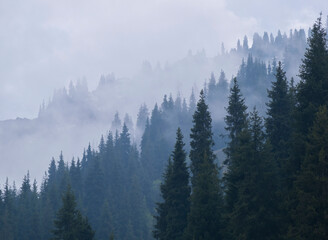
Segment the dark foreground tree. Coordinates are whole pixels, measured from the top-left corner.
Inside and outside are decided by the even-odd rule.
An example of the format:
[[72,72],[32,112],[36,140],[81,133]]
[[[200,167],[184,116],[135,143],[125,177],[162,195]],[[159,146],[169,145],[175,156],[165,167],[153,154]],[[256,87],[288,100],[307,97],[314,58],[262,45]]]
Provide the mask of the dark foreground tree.
[[322,23],[321,15],[311,29],[311,34],[308,40],[308,46],[305,53],[304,58],[300,67],[300,77],[301,79],[297,87],[297,92],[296,96],[297,100],[296,116],[296,132],[293,141],[294,148],[293,150],[294,174],[299,171],[305,156],[306,143],[306,139],[315,119],[315,115],[318,111],[319,107],[328,104],[328,53],[326,36],[326,32]]
[[229,140],[225,149],[223,150],[226,155],[226,159],[224,163],[226,168],[226,171],[224,175],[225,191],[225,198],[226,208],[227,212],[231,212],[235,203],[237,199],[237,194],[238,190],[234,182],[238,180],[238,177],[235,177],[235,171],[231,169],[233,169],[237,163],[233,158],[233,156],[236,152],[241,140],[240,135],[247,127],[247,112],[246,114],[247,107],[245,104],[245,100],[242,95],[236,78],[234,78],[232,87],[231,87],[229,96],[228,107],[226,108],[227,114],[224,119],[226,124],[225,130],[227,131]]
[[221,239],[222,227],[221,222],[222,195],[218,175],[218,168],[214,162],[215,158],[212,148],[214,144],[212,137],[212,120],[206,103],[203,91],[200,94],[200,99],[197,104],[197,108],[193,116],[193,121],[194,125],[191,131],[191,149],[190,153],[192,176],[192,189],[190,212],[188,219],[188,226],[185,233],[186,239],[209,240],[216,240]]
[[69,186],[66,192],[62,199],[62,206],[57,213],[56,218],[54,222],[55,229],[53,231],[53,236],[54,234],[53,240],[93,240],[95,234],[90,225],[87,218],[83,217],[80,211],[76,209],[76,203],[74,195]]
[[276,170],[275,163],[272,158],[270,148],[265,139],[262,122],[255,108],[250,117],[249,128],[245,128],[238,137],[238,148],[233,152],[231,166],[228,171],[227,183],[230,187],[232,185],[237,189],[232,210],[228,209],[229,231],[229,237],[232,239],[255,240],[272,240],[279,239],[278,219],[277,210],[277,199]]
[[310,132],[309,139],[306,149],[306,155],[299,175],[296,180],[295,184],[297,200],[297,205],[295,210],[291,212],[294,220],[289,232],[290,239],[304,240],[327,239],[328,235],[328,114],[327,107],[325,106],[320,108],[313,126]]
[[290,217],[288,210],[289,201],[293,178],[292,177],[293,171],[291,159],[291,153],[293,125],[292,113],[294,109],[294,91],[293,82],[291,82],[291,86],[288,86],[287,78],[282,66],[281,62],[279,62],[275,73],[276,80],[272,82],[272,86],[268,93],[269,102],[267,103],[268,109],[267,108],[266,129],[267,136],[271,146],[274,159],[277,164],[278,173],[279,195],[281,200],[279,201],[281,212],[280,228],[282,232],[286,232],[288,228]]
[[156,221],[154,236],[156,239],[177,240],[182,238],[185,229],[187,225],[187,217],[190,205],[189,202],[190,192],[189,179],[189,175],[186,163],[186,154],[183,148],[184,146],[182,133],[180,128],[178,127],[175,147],[172,156],[173,162],[170,161],[164,176],[164,182],[161,186],[161,191],[164,202],[158,204],[157,211],[159,215],[155,217]]
[[156,207],[157,216],[154,217],[156,222],[154,226],[154,228],[153,235],[155,239],[162,240],[166,239],[167,222],[168,208],[168,204],[167,200],[169,199],[169,191],[172,186],[171,185],[172,167],[172,163],[171,158],[170,158],[164,174],[163,177],[163,182],[160,186],[161,195],[164,201],[159,203],[157,203],[157,209]]
[[267,104],[268,108],[267,112],[266,125],[267,134],[270,141],[275,158],[280,169],[286,166],[286,162],[289,156],[290,151],[289,144],[290,146],[291,128],[292,102],[291,97],[289,93],[289,88],[286,76],[286,74],[283,69],[280,61],[276,70],[276,80],[272,82],[272,86],[268,93],[269,102]]
[[226,124],[225,130],[228,132],[229,141],[224,151],[227,157],[225,163],[228,166],[231,158],[231,155],[237,145],[238,136],[241,132],[246,126],[246,120],[247,116],[246,112],[247,108],[245,104],[245,100],[242,95],[236,78],[233,79],[233,84],[230,90],[230,94],[228,100],[228,107],[226,108],[227,114],[224,119]]

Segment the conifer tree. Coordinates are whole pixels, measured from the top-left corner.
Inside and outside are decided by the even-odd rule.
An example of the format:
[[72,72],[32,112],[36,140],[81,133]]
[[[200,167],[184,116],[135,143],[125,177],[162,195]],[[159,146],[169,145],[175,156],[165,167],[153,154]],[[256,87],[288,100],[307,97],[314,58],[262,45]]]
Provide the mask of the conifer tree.
[[320,106],[328,104],[328,53],[326,35],[327,34],[322,23],[321,14],[311,29],[311,34],[308,40],[308,46],[305,53],[304,58],[300,67],[300,73],[299,75],[301,79],[297,87],[297,91],[296,98],[297,96],[296,121],[296,133],[293,140],[294,144],[294,153],[293,160],[294,174],[299,170],[305,155],[305,145],[308,132],[312,125],[315,118],[315,115]]
[[288,86],[286,75],[282,67],[281,61],[279,62],[275,72],[276,80],[272,84],[271,90],[268,90],[268,95],[269,101],[267,104],[268,108],[267,112],[267,116],[265,124],[268,138],[272,147],[272,151],[277,162],[280,174],[281,181],[281,187],[286,188],[286,187],[291,188],[290,179],[291,170],[289,169],[291,164],[290,161],[292,134],[293,124],[292,116],[295,104],[294,99],[295,90],[293,84],[293,78],[290,86]]
[[228,107],[226,108],[227,114],[224,119],[226,124],[225,130],[228,132],[228,140],[227,147],[223,150],[226,155],[226,159],[224,163],[226,167],[226,171],[224,175],[225,201],[226,212],[225,217],[225,221],[228,222],[229,215],[232,211],[235,203],[237,199],[238,191],[236,187],[236,182],[238,179],[238,173],[236,173],[235,169],[238,169],[238,163],[234,156],[239,146],[241,141],[240,134],[248,127],[247,122],[247,116],[246,109],[245,100],[242,95],[236,78],[234,78],[232,87],[231,87],[229,96]]
[[230,90],[230,93],[228,101],[228,107],[226,108],[227,114],[224,119],[226,124],[225,130],[228,132],[229,141],[224,151],[226,155],[226,159],[225,164],[229,165],[230,159],[233,151],[234,151],[237,144],[237,137],[246,126],[246,120],[247,116],[246,112],[247,108],[245,104],[245,100],[242,95],[236,78],[233,79],[233,84]]
[[289,152],[288,145],[290,140],[291,134],[291,121],[292,109],[287,80],[285,73],[283,70],[280,60],[276,72],[276,81],[272,82],[272,86],[271,90],[268,90],[268,94],[269,102],[267,103],[268,109],[267,111],[266,126],[268,137],[272,146],[272,150],[274,153],[280,168],[286,165],[285,162],[289,156]]
[[197,104],[196,110],[193,116],[193,125],[190,136],[191,140],[190,144],[191,148],[189,156],[191,161],[191,170],[194,176],[196,176],[198,171],[199,171],[200,167],[199,165],[203,162],[205,154],[207,155],[208,161],[214,163],[215,156],[212,150],[214,143],[212,137],[213,133],[212,132],[212,121],[210,113],[208,109],[208,106],[205,101],[205,95],[202,89],[200,93],[200,98]]
[[189,174],[186,162],[186,154],[184,150],[183,136],[179,127],[176,136],[176,142],[172,156],[173,161],[171,181],[172,181],[172,188],[168,191],[170,191],[169,202],[169,209],[167,217],[168,222],[167,229],[167,235],[168,239],[177,240],[182,238],[185,229],[187,225],[187,218],[189,211],[190,205],[189,201],[190,195]]
[[233,184],[237,190],[232,210],[229,213],[229,237],[233,239],[258,240],[269,239],[278,239],[279,235],[277,209],[278,211],[277,200],[277,188],[276,169],[275,164],[271,156],[270,147],[265,141],[265,137],[263,131],[262,121],[255,108],[250,117],[250,125],[241,132],[239,136],[238,146],[233,153],[233,163],[229,169],[231,177],[229,179],[233,178]]
[[155,239],[160,240],[166,239],[167,219],[168,209],[168,205],[167,200],[169,197],[169,191],[172,186],[170,181],[172,174],[172,167],[173,169],[171,158],[169,158],[168,164],[163,175],[163,182],[160,186],[161,196],[162,197],[164,201],[156,204],[157,205],[156,210],[157,214],[158,215],[154,216],[156,222],[154,226],[153,235]]
[[11,189],[8,183],[8,179],[7,179],[5,184],[3,196],[3,214],[1,217],[0,235],[1,239],[15,240],[15,223],[16,219],[14,214],[16,213],[15,198],[16,197],[13,189]]
[[182,239],[183,234],[187,224],[187,217],[189,210],[189,200],[190,194],[189,175],[186,163],[186,154],[183,148],[184,146],[182,133],[180,128],[178,127],[175,146],[171,156],[173,161],[172,163],[170,159],[167,171],[164,176],[164,181],[161,187],[161,192],[164,202],[162,203],[158,203],[158,209],[157,207],[158,214],[155,218],[156,222],[155,226],[154,237],[158,239],[175,240]]
[[268,90],[268,98],[269,98],[266,122],[265,123],[267,136],[270,143],[274,159],[277,164],[279,189],[280,201],[279,201],[281,213],[281,218],[280,223],[281,231],[286,232],[288,228],[290,216],[288,210],[289,201],[292,184],[292,175],[293,173],[291,159],[291,149],[293,123],[292,116],[295,102],[294,99],[294,93],[293,78],[290,87],[288,85],[286,74],[283,69],[281,62],[279,62],[275,72],[276,80],[272,84],[271,90]]
[[53,231],[54,236],[52,240],[90,240],[94,239],[94,232],[89,224],[87,219],[83,217],[80,211],[76,209],[76,203],[74,195],[69,186],[66,192],[62,199],[62,206],[57,213],[57,216],[54,222],[55,229]]
[[221,239],[222,230],[221,221],[222,198],[217,167],[214,162],[215,156],[212,150],[213,144],[211,125],[212,121],[205,99],[204,92],[201,91],[199,100],[197,104],[197,108],[193,116],[193,121],[194,125],[190,133],[191,143],[190,159],[191,161],[191,170],[193,174],[191,179],[192,185],[192,189],[190,211],[188,218],[188,225],[185,234],[185,239],[209,239]]
[[296,204],[296,208],[291,212],[293,217],[293,223],[290,228],[289,235],[290,239],[305,240],[326,239],[328,235],[328,169],[328,114],[327,107],[325,106],[319,108],[314,124],[310,131],[309,139],[306,145],[306,153],[304,161],[301,168],[301,172],[296,179],[295,186],[297,199]]

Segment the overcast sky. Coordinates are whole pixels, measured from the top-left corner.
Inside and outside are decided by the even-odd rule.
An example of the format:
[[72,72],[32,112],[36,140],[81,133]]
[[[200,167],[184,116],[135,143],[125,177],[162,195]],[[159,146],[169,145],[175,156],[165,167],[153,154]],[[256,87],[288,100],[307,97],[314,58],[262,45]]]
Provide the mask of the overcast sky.
[[91,89],[95,87],[101,74],[114,72],[117,76],[128,77],[137,71],[143,61],[148,60],[153,63],[159,62],[174,61],[185,56],[189,49],[196,51],[204,48],[208,56],[214,56],[219,52],[221,41],[228,47],[234,47],[238,38],[242,38],[245,34],[251,37],[253,33],[266,31],[276,33],[278,29],[288,32],[290,28],[310,27],[321,12],[327,16],[328,0],[292,0],[288,1],[232,0],[204,0],[200,1],[186,0],[74,0],[0,0],[0,120],[19,117],[33,118],[37,115],[39,105],[43,99],[47,100],[52,94],[54,89],[68,85],[69,81],[74,81],[85,76]]

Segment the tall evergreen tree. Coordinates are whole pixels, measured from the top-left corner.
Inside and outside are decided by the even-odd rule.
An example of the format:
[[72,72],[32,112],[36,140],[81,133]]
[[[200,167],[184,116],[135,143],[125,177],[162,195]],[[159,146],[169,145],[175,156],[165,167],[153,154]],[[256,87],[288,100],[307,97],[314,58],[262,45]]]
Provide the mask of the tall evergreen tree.
[[293,79],[290,88],[288,85],[286,74],[283,69],[280,61],[276,70],[276,81],[272,82],[271,90],[268,90],[268,98],[269,98],[266,122],[265,121],[267,135],[271,145],[274,158],[277,164],[279,187],[281,218],[280,223],[281,231],[286,232],[288,228],[290,216],[288,210],[289,201],[293,178],[291,177],[293,173],[291,159],[292,134],[293,124],[292,116],[294,108],[294,94]]
[[69,186],[66,192],[62,199],[62,206],[59,210],[56,218],[54,222],[55,229],[53,231],[54,236],[53,239],[56,240],[90,240],[94,239],[94,232],[89,224],[87,219],[83,217],[80,211],[76,209],[76,203],[74,195]]
[[215,156],[213,152],[212,148],[214,144],[212,137],[213,133],[212,132],[212,121],[210,113],[208,109],[208,106],[205,101],[205,95],[202,89],[200,93],[200,98],[197,104],[197,108],[193,116],[193,125],[190,136],[191,140],[190,144],[191,148],[189,157],[191,161],[191,170],[194,176],[196,176],[198,171],[199,171],[200,167],[199,165],[203,162],[205,154],[207,155],[208,161],[214,163]]
[[170,157],[168,163],[168,164],[163,175],[163,182],[160,186],[161,196],[162,197],[164,201],[156,204],[157,205],[156,209],[157,215],[154,217],[156,222],[154,226],[153,235],[155,239],[159,240],[166,239],[167,224],[168,204],[166,201],[167,200],[169,195],[169,191],[172,186],[170,181],[172,174],[172,162]]
[[315,118],[315,115],[321,105],[328,104],[328,53],[326,36],[326,32],[322,23],[321,15],[312,27],[310,36],[308,40],[308,45],[300,69],[300,73],[299,75],[301,79],[297,87],[297,91],[296,98],[297,96],[296,123],[296,132],[294,140],[294,166],[295,172],[299,170],[305,155],[305,145],[308,132],[312,125]]
[[230,93],[228,101],[228,107],[226,108],[227,114],[224,119],[226,124],[225,130],[228,132],[229,141],[224,151],[226,155],[226,159],[225,164],[229,165],[232,153],[235,149],[237,145],[238,136],[241,132],[246,126],[246,122],[247,114],[246,112],[247,108],[245,104],[245,100],[242,95],[236,78],[233,79],[233,84],[230,90]]
[[236,182],[238,179],[238,175],[234,170],[238,166],[238,162],[233,156],[237,150],[239,146],[242,139],[240,135],[247,127],[247,114],[246,112],[247,108],[245,104],[245,100],[242,95],[236,78],[234,78],[232,87],[231,87],[229,96],[228,107],[226,108],[227,114],[224,119],[226,124],[225,130],[228,132],[228,138],[229,140],[226,147],[224,151],[226,158],[224,162],[226,169],[223,180],[224,180],[225,196],[225,222],[229,222],[229,213],[231,213],[237,200],[238,190],[236,186]]
[[276,72],[276,81],[272,82],[271,90],[268,90],[268,94],[269,102],[267,103],[268,109],[267,111],[266,126],[268,137],[272,146],[272,150],[274,153],[280,168],[286,166],[285,162],[289,156],[289,152],[288,145],[290,140],[291,134],[291,122],[292,108],[287,79],[285,74],[286,74],[283,70],[281,62],[279,62]]
[[303,240],[327,239],[328,233],[328,152],[328,114],[327,107],[323,105],[319,110],[312,128],[310,130],[309,140],[306,145],[306,153],[304,161],[302,165],[300,174],[296,179],[295,185],[297,200],[296,208],[291,212],[294,220],[289,232],[290,239]]
[[222,198],[217,167],[214,162],[215,156],[212,150],[213,144],[211,125],[212,121],[206,102],[205,104],[205,96],[203,91],[201,91],[199,100],[197,104],[197,108],[193,116],[193,121],[194,125],[191,131],[190,137],[191,139],[191,149],[190,154],[192,177],[192,189],[190,211],[188,218],[188,225],[184,236],[188,239],[195,239],[199,240],[204,239],[221,239],[222,228],[221,223]]
[[298,86],[297,92],[298,108],[300,115],[299,121],[301,121],[303,133],[307,133],[312,125],[315,118],[315,115],[321,105],[328,103],[328,53],[326,35],[327,34],[324,27],[320,16],[311,29],[311,36],[308,40],[308,47],[306,50],[300,69],[300,76],[301,80]]
[[258,240],[269,239],[279,239],[278,218],[277,212],[278,208],[277,203],[277,184],[275,163],[272,158],[270,148],[265,141],[265,137],[263,131],[262,121],[255,108],[250,117],[250,126],[242,131],[239,136],[239,145],[233,153],[233,164],[229,170],[233,180],[233,184],[237,190],[237,194],[232,209],[229,213],[229,237],[233,239]]
[[189,200],[190,194],[189,175],[186,163],[186,154],[183,148],[184,146],[182,133],[180,128],[178,128],[177,133],[176,142],[172,156],[173,162],[169,161],[169,166],[167,167],[167,171],[164,176],[164,181],[161,187],[161,192],[164,202],[162,203],[158,203],[158,209],[157,207],[158,214],[155,218],[156,222],[155,226],[154,237],[158,239],[175,240],[182,239],[183,234],[187,224],[187,217],[189,210]]

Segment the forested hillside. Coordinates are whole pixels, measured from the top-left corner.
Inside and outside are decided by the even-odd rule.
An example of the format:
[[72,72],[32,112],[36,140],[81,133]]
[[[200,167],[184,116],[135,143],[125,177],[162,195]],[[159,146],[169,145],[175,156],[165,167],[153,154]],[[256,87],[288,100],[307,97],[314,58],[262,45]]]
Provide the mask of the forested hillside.
[[[236,239],[254,240],[273,239],[326,239],[328,234],[327,212],[328,208],[328,137],[328,57],[327,32],[320,16],[311,29],[307,42],[304,30],[291,31],[289,37],[280,33],[275,37],[266,33],[261,37],[255,33],[252,47],[248,46],[247,37],[228,53],[224,49],[218,57],[205,64],[206,68],[213,67],[207,74],[207,80],[199,93],[189,88],[190,95],[187,99],[178,94],[174,97],[169,92],[149,110],[145,103],[139,109],[135,126],[128,113],[122,121],[118,111],[109,118],[107,105],[102,103],[107,96],[104,87],[116,81],[114,77],[102,78],[97,91],[90,93],[84,84],[71,85],[69,91],[64,90],[58,91],[49,103],[41,106],[39,117],[33,120],[24,120],[18,136],[22,136],[32,129],[47,128],[49,121],[64,134],[66,124],[74,125],[80,134],[72,136],[63,135],[61,139],[69,138],[78,139],[88,127],[89,123],[102,124],[100,128],[95,127],[95,133],[112,123],[106,134],[99,136],[99,146],[95,149],[89,144],[79,157],[68,159],[58,150],[59,157],[52,159],[41,183],[31,180],[28,172],[19,186],[6,182],[0,193],[0,239],[10,240],[39,239],[63,239],[58,236],[66,231],[73,236],[70,229],[60,230],[62,216],[73,214],[80,227],[73,231],[85,231],[92,239],[146,239],[195,239],[199,240]],[[176,71],[180,71],[188,59],[193,59],[192,55],[172,67],[172,71],[158,69],[157,73],[150,69],[142,74],[145,78],[162,71],[158,78],[161,82]],[[238,69],[231,80],[223,70],[216,72],[220,68],[219,61],[239,58]],[[1,124],[9,137],[11,123],[6,122]],[[299,72],[295,72],[294,63],[299,63]],[[56,135],[54,128],[52,134]]]

